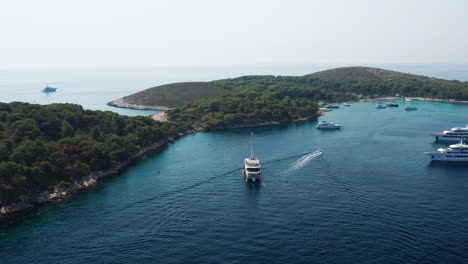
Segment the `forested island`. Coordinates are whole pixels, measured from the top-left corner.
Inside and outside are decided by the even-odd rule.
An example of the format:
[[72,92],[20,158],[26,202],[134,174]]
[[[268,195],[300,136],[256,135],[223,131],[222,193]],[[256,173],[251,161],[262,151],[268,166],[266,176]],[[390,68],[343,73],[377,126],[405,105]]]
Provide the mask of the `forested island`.
[[363,96],[368,98],[399,95],[449,99],[468,100],[468,82],[444,80],[365,67],[347,67],[301,76],[250,76],[207,82],[180,83],[154,87],[120,99],[121,105],[114,101],[109,104],[124,107],[128,104],[140,107],[164,107],[171,110],[165,112],[168,122],[160,122],[147,117],[129,117],[110,112],[86,110],[79,105],[65,104],[38,105],[18,102],[10,103],[0,103],[0,219],[13,215],[17,212],[85,187],[99,178],[116,172],[141,155],[187,133],[239,127],[259,126],[314,119],[318,116],[319,102],[335,102],[354,101]]
[[[468,83],[455,80],[447,80],[398,72],[375,68],[363,67],[343,67],[314,73],[302,76],[277,76],[269,75],[245,76],[237,78],[205,82],[192,82],[162,85],[147,89],[137,93],[119,99],[129,105],[123,107],[140,106],[159,106],[173,108],[180,107],[200,99],[211,99],[220,98],[236,92],[273,90],[278,87],[284,90],[307,89],[319,89],[323,92],[328,93],[334,92],[339,93],[341,97],[352,95],[355,100],[358,95],[371,98],[385,97],[398,95],[409,97],[421,97],[450,100],[468,100]],[[318,93],[314,98],[308,98],[313,100],[322,99]],[[120,106],[115,100],[109,105]],[[202,97],[192,96],[199,91]],[[336,100],[329,96],[327,100]]]
[[159,122],[147,117],[134,117],[122,116],[112,112],[84,110],[81,106],[72,104],[61,104],[41,105],[16,102],[12,103],[0,103],[0,206],[1,210],[0,217],[8,215],[10,211],[15,211],[30,207],[35,203],[44,202],[55,196],[60,196],[60,190],[77,189],[76,184],[84,184],[88,181],[115,171],[102,172],[109,169],[121,167],[142,153],[142,150],[149,150],[157,147],[187,132],[189,127],[182,124],[166,123]]

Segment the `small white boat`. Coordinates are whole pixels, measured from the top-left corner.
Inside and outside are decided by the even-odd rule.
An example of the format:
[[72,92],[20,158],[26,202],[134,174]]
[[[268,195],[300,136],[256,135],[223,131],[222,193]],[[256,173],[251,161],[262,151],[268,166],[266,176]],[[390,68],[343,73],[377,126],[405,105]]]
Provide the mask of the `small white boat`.
[[317,124],[316,128],[319,129],[343,129],[343,126],[341,124],[337,124],[333,122],[325,121],[321,121]]
[[352,105],[349,103],[344,103],[341,105],[349,107]]
[[437,151],[433,152],[425,152],[426,155],[430,155],[431,160],[434,161],[461,161],[468,162],[468,145],[464,144],[462,140],[457,144],[451,145],[447,148],[439,148]]
[[377,104],[376,107],[378,109],[382,109],[386,108],[386,106],[382,104]]
[[336,104],[328,104],[324,107],[328,109],[333,109],[340,108],[340,105]]
[[412,100],[408,98],[405,98],[406,103],[407,102],[411,102]]

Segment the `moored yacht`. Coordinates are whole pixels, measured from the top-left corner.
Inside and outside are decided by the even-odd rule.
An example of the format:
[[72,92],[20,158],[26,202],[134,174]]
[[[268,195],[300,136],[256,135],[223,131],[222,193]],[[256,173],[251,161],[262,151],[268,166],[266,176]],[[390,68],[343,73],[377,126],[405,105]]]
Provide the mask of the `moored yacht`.
[[330,109],[336,108],[340,108],[340,105],[334,104],[327,104],[325,107],[325,108],[329,109],[332,108]]
[[455,127],[450,129],[452,130],[447,130],[440,133],[435,133],[431,135],[435,136],[436,141],[454,141],[467,140],[468,142],[468,125],[465,127]]
[[425,152],[426,155],[430,155],[431,160],[434,161],[463,161],[468,162],[468,145],[464,144],[461,140],[460,143],[452,145],[451,145],[447,148],[439,148],[437,151],[433,152]]
[[394,102],[390,102],[385,105],[388,107],[397,107],[400,105],[398,103]]
[[386,106],[382,104],[380,104],[380,103],[376,105],[377,110],[378,109],[382,109],[386,108]]
[[343,126],[341,124],[337,124],[333,122],[325,121],[321,121],[317,124],[316,128],[319,129],[343,129]]
[[403,109],[408,110],[417,110],[417,107],[415,106],[408,105]]
[[260,180],[261,178],[261,168],[260,159],[254,157],[253,144],[254,146],[253,136],[253,132],[251,132],[250,147],[251,154],[250,158],[247,158],[244,160],[243,173],[244,176],[246,181],[251,181],[255,182]]

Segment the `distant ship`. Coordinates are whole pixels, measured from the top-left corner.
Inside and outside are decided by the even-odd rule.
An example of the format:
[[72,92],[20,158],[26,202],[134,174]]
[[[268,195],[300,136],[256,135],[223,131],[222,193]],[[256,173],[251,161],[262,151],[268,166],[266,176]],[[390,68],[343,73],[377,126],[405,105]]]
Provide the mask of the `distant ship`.
[[344,103],[341,105],[349,107],[352,105],[349,103]]
[[426,155],[430,155],[431,160],[434,161],[461,161],[468,162],[468,145],[464,144],[463,141],[459,141],[461,142],[457,144],[451,145],[447,148],[439,148],[437,151],[433,152],[425,152]]
[[42,91],[43,92],[48,93],[52,92],[56,92],[57,88],[53,88],[53,87],[46,86]]
[[390,102],[385,105],[388,107],[397,107],[400,105],[398,103],[394,102]]
[[435,136],[436,141],[457,141],[464,140],[468,141],[468,125],[465,127],[455,127],[450,129],[452,130],[447,130],[440,133],[436,133],[431,135]]
[[254,152],[253,147],[254,143],[253,136],[253,132],[251,132],[250,147],[251,154],[250,158],[246,158],[244,161],[243,174],[245,178],[246,181],[254,181],[252,182],[260,181],[261,177],[261,168],[260,159],[254,157]]
[[320,121],[317,125],[316,128],[319,129],[343,129],[343,126],[341,124],[337,124],[333,122],[324,121]]

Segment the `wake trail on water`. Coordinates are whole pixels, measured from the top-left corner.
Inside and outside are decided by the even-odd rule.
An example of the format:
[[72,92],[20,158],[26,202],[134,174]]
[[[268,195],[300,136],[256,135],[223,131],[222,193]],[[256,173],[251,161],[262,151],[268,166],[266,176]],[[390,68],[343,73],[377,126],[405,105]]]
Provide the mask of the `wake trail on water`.
[[[198,187],[207,182],[216,180],[224,178],[221,176],[226,176],[235,172],[239,172],[242,170],[242,166],[238,168],[229,170],[223,173],[217,174],[210,177],[206,178],[201,181],[185,186],[177,188],[174,190],[163,193],[158,194],[154,196],[131,203],[126,206],[127,208],[136,206],[143,205],[151,201],[173,195],[175,195],[189,191]],[[298,161],[294,162],[291,168],[294,170],[301,168],[315,158],[321,155],[322,152],[319,148],[317,151],[299,154],[292,155],[274,160],[265,161],[263,164],[269,164],[278,162],[298,157],[302,157]]]
[[292,171],[297,170],[305,166],[311,161],[315,158],[319,156],[323,153],[321,149],[317,149],[316,151],[304,155],[292,164],[290,168],[286,171]]

